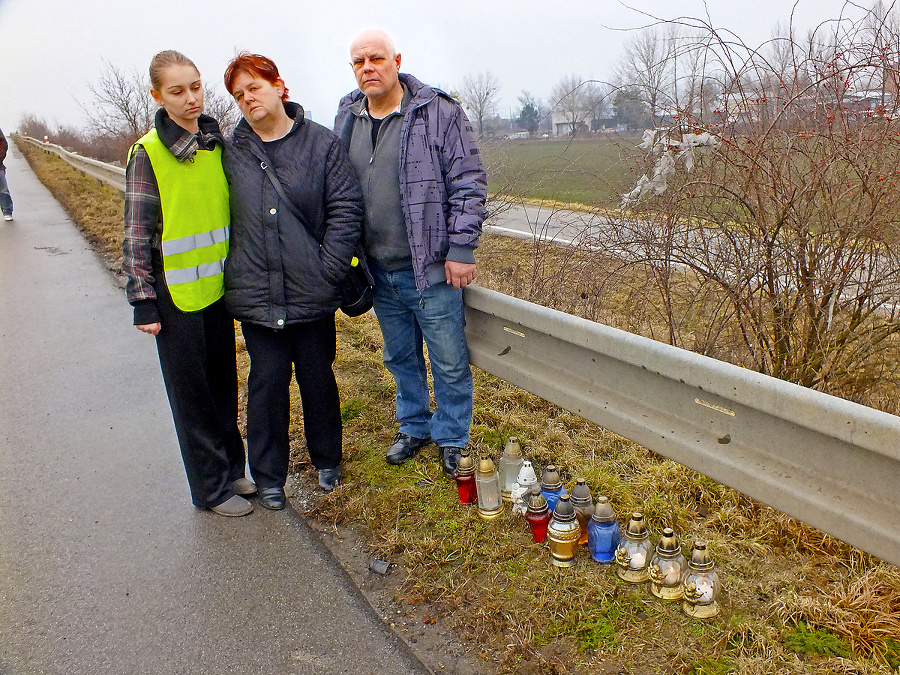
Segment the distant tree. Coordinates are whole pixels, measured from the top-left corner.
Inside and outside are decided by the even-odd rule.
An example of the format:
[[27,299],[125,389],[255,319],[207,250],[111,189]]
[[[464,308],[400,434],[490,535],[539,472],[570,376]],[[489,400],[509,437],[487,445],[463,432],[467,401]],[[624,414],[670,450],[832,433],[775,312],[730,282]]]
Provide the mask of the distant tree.
[[617,124],[633,129],[647,128],[650,121],[648,111],[639,91],[633,88],[622,88],[617,91],[614,98],[613,108]]
[[45,135],[51,135],[51,130],[46,121],[32,114],[27,114],[19,121],[18,131],[30,137],[37,139],[42,140]]
[[233,97],[227,94],[221,94],[215,86],[211,86],[207,83],[204,83],[204,99],[205,113],[218,121],[224,135],[229,135],[241,118],[241,115]]
[[521,128],[527,131],[530,135],[534,135],[538,130],[542,116],[540,110],[540,101],[535,98],[530,92],[524,90],[518,99],[522,107],[516,122]]
[[499,81],[493,73],[488,71],[465,77],[460,94],[464,106],[471,113],[476,124],[479,136],[483,136],[485,121],[491,118],[496,110],[500,85]]
[[651,119],[655,122],[660,106],[673,104],[675,100],[674,65],[674,48],[676,36],[675,29],[646,28],[633,37],[625,46],[623,54],[616,68],[616,79],[619,87],[638,91],[649,108]]
[[149,82],[135,70],[127,71],[119,68],[104,59],[103,67],[96,82],[87,85],[92,97],[89,104],[79,103],[89,116],[95,129],[100,132],[116,136],[127,136],[132,142],[136,140],[151,128],[157,106],[150,94]]

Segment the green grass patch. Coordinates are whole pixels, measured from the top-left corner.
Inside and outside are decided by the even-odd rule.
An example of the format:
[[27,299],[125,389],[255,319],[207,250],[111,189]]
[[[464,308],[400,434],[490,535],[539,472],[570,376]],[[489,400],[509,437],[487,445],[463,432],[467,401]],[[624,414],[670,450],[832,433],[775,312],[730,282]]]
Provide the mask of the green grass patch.
[[890,639],[885,641],[882,654],[886,662],[893,668],[900,670],[900,639]]
[[340,407],[341,415],[341,420],[344,424],[351,420],[361,417],[367,411],[367,405],[365,400],[361,398],[352,398],[342,402]]
[[708,657],[700,660],[694,663],[686,673],[686,675],[724,675],[737,672],[734,663],[725,657]]
[[810,628],[806,622],[800,621],[786,632],[783,638],[783,644],[789,650],[810,655],[818,655],[847,657],[851,656],[851,647],[846,640],[837,636],[829,630],[821,628]]
[[483,145],[482,151],[488,170],[490,192],[529,198],[572,202],[590,205],[618,205],[620,195],[631,189],[640,173],[631,170],[641,157],[640,150],[635,147],[638,141],[635,137],[606,136],[592,139],[551,139],[501,142]]

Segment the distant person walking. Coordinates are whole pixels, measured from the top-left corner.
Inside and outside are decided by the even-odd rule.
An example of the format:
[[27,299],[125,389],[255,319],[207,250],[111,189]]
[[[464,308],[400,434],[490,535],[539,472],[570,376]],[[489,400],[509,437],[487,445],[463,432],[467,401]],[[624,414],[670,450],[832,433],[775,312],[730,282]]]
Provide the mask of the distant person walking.
[[286,502],[284,488],[289,464],[290,384],[293,370],[299,388],[307,448],[323,491],[331,491],[341,482],[342,434],[339,394],[333,368],[336,352],[335,313],[341,302],[339,285],[348,273],[362,229],[363,205],[359,182],[342,146],[331,131],[305,118],[302,106],[288,100],[288,90],[274,62],[262,55],[242,53],[229,63],[223,80],[243,115],[226,150],[224,164],[231,191],[232,240],[225,273],[225,298],[229,310],[240,322],[251,364],[248,382],[247,441],[250,472],[259,487],[259,504],[270,509],[284,509]]
[[[462,289],[474,280],[476,273],[475,254],[485,215],[486,175],[470,124],[459,104],[449,95],[400,72],[401,57],[388,34],[371,29],[357,36],[350,48],[351,65],[359,88],[341,99],[334,128],[348,149],[352,163],[361,180],[366,201],[365,247],[375,281],[374,309],[384,337],[383,361],[396,381],[396,413],[400,428],[385,456],[389,463],[402,464],[431,442],[437,443],[444,474],[452,476],[469,437],[473,405],[473,383],[464,328]],[[435,411],[431,410],[423,341],[427,345],[434,385]]]
[[1,210],[5,221],[13,221],[13,202],[10,194],[6,177],[6,169],[4,163],[7,155],[9,144],[1,129],[0,132],[0,212]]
[[159,106],[153,128],[132,146],[126,170],[125,229],[123,270],[127,276],[127,298],[134,308],[134,323],[139,330],[156,336],[160,363],[194,505],[225,516],[243,516],[252,512],[252,504],[241,496],[255,494],[256,486],[244,476],[245,452],[237,422],[237,381],[234,324],[224,307],[223,266],[229,243],[229,192],[222,166],[223,138],[217,122],[203,113],[204,97],[201,76],[193,63],[178,51],[160,51],[150,63],[151,94]]

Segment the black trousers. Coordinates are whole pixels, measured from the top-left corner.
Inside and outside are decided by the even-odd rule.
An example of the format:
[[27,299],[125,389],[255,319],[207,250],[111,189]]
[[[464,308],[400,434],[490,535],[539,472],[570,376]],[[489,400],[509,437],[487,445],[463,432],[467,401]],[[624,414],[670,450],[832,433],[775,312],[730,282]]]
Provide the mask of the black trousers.
[[342,459],[342,427],[338,388],[332,367],[336,354],[336,335],[334,315],[322,319],[292,325],[277,330],[242,321],[242,329],[251,363],[248,382],[247,425],[247,445],[250,470],[254,480],[260,488],[284,486],[287,476],[289,456],[290,384],[293,369],[298,384],[303,412],[304,431],[311,462],[317,469],[336,468]]
[[182,312],[173,303],[164,283],[157,284],[157,304],[160,314],[161,330],[156,337],[160,363],[193,502],[198,507],[217,506],[232,496],[231,482],[245,475],[245,452],[237,421],[238,406],[234,322],[225,311],[223,299],[198,312]]

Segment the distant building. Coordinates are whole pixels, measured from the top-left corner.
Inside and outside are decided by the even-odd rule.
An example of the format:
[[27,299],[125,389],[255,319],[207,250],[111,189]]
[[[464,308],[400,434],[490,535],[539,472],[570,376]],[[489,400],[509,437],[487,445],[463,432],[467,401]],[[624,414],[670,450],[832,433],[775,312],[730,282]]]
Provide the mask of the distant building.
[[558,109],[554,109],[550,113],[552,134],[555,136],[571,136],[575,134],[585,134],[589,132],[588,124],[592,116],[590,111],[585,110],[572,112],[566,112]]

